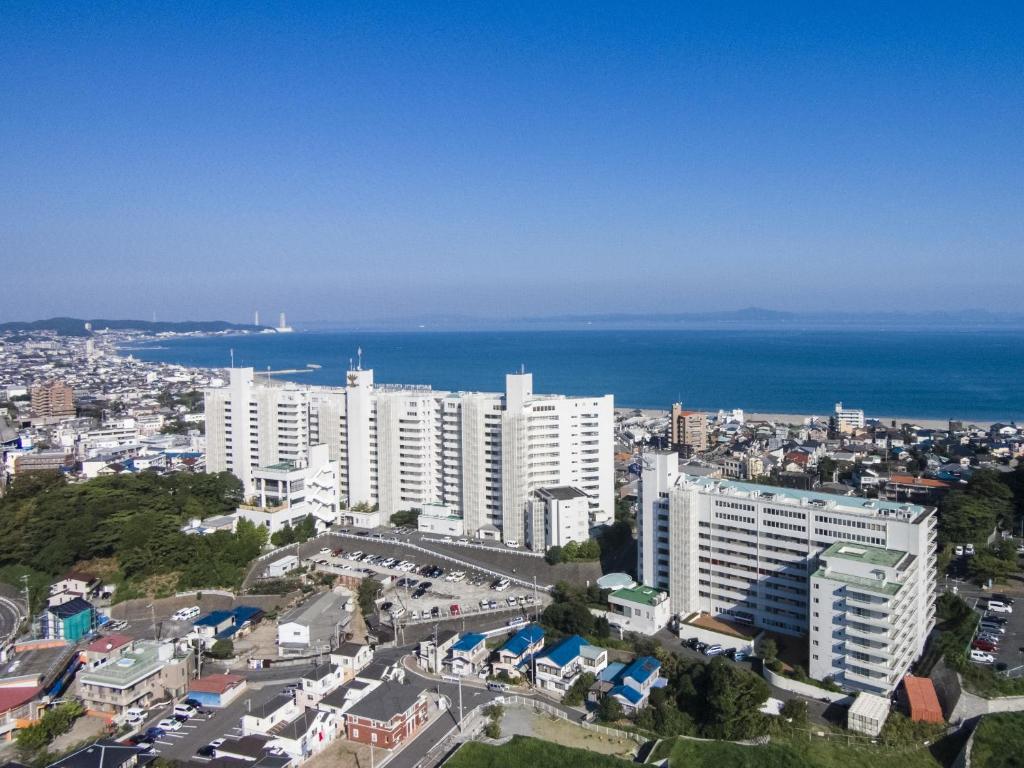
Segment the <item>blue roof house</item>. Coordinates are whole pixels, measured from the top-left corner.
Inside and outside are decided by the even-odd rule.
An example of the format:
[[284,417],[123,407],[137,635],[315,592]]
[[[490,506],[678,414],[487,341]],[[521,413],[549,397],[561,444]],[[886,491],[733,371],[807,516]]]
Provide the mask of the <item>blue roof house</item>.
[[516,632],[497,652],[497,658],[493,665],[495,673],[503,672],[510,678],[518,678],[527,668],[534,655],[543,650],[544,644],[544,631],[538,624],[529,624]]
[[581,675],[588,672],[598,676],[609,663],[606,649],[591,645],[579,635],[571,635],[538,655],[534,661],[536,686],[561,698]]
[[651,689],[664,685],[664,679],[660,677],[660,661],[647,655],[635,659],[628,664],[615,663],[607,668],[591,688],[587,696],[588,702],[596,705],[606,696],[612,696],[618,700],[626,714],[632,714],[647,705]]
[[488,650],[486,646],[486,638],[483,634],[475,633],[466,633],[452,646],[443,664],[454,675],[465,675],[474,674],[480,671],[486,662],[488,655]]

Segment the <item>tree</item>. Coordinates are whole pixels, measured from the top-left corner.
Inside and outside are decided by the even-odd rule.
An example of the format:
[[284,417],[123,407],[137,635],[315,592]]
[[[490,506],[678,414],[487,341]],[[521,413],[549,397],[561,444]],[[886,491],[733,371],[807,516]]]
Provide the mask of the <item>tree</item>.
[[383,585],[378,580],[371,578],[363,580],[360,584],[357,593],[357,601],[364,618],[369,616],[375,611],[377,595],[381,592]]
[[595,674],[584,672],[578,676],[576,680],[568,689],[563,698],[563,703],[569,706],[578,706],[583,703],[588,691],[593,685],[596,680]]
[[818,476],[820,482],[834,482],[836,478],[836,474],[838,467],[837,463],[830,457],[823,457],[818,464]]
[[207,656],[213,659],[228,659],[234,657],[234,649],[232,640],[222,639],[216,641],[206,653]]
[[598,709],[598,718],[604,722],[616,722],[624,718],[624,711],[622,705],[614,696],[607,695],[602,699]]
[[776,641],[771,638],[766,638],[760,642],[758,648],[760,656],[764,663],[769,663],[777,659],[778,653],[778,647]]
[[758,709],[769,696],[770,691],[766,682],[761,678],[725,661],[720,657],[716,657],[708,665],[705,697],[707,705],[704,715],[702,734],[711,738],[734,740],[746,739],[763,734],[768,726],[765,717]]
[[546,562],[551,565],[555,565],[562,562],[562,546],[555,545],[546,550],[544,557]]
[[397,527],[401,526],[413,528],[417,528],[420,512],[415,510],[401,510],[391,515],[390,524]]
[[806,701],[799,699],[788,699],[783,705],[780,711],[780,715],[798,727],[806,725],[808,717],[808,706]]

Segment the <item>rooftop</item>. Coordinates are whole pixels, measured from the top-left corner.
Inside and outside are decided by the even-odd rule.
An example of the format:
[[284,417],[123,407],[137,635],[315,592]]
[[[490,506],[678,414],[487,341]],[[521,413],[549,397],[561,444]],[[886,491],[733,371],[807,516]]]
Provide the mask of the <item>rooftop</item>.
[[836,558],[873,565],[888,567],[894,567],[906,556],[906,552],[857,543],[838,541],[829,546],[820,556],[821,559]]
[[891,597],[898,594],[903,585],[901,583],[889,580],[873,579],[846,574],[820,568],[811,578],[823,578],[842,583],[887,597]]
[[50,764],[49,768],[118,768],[125,765],[137,765],[136,761],[144,764],[145,755],[139,748],[122,744],[111,739],[102,739],[80,749],[55,762]]
[[695,485],[709,492],[786,504],[826,508],[843,512],[877,516],[890,516],[908,519],[914,519],[935,509],[916,504],[846,496],[735,481],[681,474],[678,482],[687,485]]
[[125,688],[159,671],[169,660],[161,658],[161,644],[155,641],[138,641],[132,648],[123,652],[120,658],[110,661],[90,670],[79,672],[79,678],[83,683],[118,688]]
[[470,633],[462,636],[458,642],[451,647],[453,651],[465,652],[472,651],[486,641],[486,637],[482,634],[476,633]]
[[610,597],[630,602],[649,606],[653,606],[659,604],[667,598],[667,594],[651,587],[641,585],[635,587],[618,589],[610,595]]
[[562,485],[564,486],[551,486],[538,488],[535,492],[538,496],[560,501],[564,501],[587,496],[585,492],[575,487]]
[[353,705],[348,711],[348,715],[374,720],[385,723],[398,714],[406,712],[415,706],[421,697],[425,696],[425,691],[416,685],[385,682]]
[[189,691],[212,693],[223,693],[245,682],[245,678],[239,675],[227,674],[215,674],[192,680],[189,685]]
[[127,635],[114,633],[102,637],[90,643],[86,647],[86,651],[93,653],[102,653],[114,650],[132,642],[134,638]]

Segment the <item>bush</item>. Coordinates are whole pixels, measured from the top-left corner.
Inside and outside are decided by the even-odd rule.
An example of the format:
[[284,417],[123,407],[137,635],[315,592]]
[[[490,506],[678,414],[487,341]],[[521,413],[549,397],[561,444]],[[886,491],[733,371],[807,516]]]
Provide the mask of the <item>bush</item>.
[[364,619],[374,613],[376,605],[376,598],[384,586],[378,580],[371,578],[367,578],[360,583],[357,594],[357,601]]
[[546,562],[550,565],[556,565],[562,561],[562,547],[556,545],[549,548],[545,553],[544,557]]
[[42,750],[56,737],[68,732],[78,718],[85,714],[85,708],[79,701],[71,700],[62,703],[46,711],[38,723],[17,731],[17,745],[24,754],[36,753]]
[[501,732],[502,734],[500,723],[494,721],[490,721],[485,724],[483,731],[484,734],[487,738],[496,740],[501,738]]
[[602,700],[598,709],[598,718],[604,722],[616,722],[620,720],[624,717],[623,707],[617,699],[607,694]]
[[230,640],[222,639],[216,641],[210,649],[205,654],[210,658],[219,660],[232,658],[234,654],[233,642]]

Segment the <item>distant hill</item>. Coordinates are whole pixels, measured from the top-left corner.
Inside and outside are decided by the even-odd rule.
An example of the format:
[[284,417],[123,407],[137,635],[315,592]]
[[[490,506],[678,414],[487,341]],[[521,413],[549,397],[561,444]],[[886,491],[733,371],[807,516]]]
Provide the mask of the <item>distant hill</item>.
[[255,326],[218,321],[155,322],[136,320],[118,320],[96,319],[88,320],[76,318],[58,317],[36,321],[0,323],[0,332],[23,331],[52,331],[61,335],[81,337],[88,336],[90,332],[85,329],[86,323],[91,323],[93,331],[106,330],[129,330],[155,334],[167,332],[217,332],[226,331],[257,330]]

